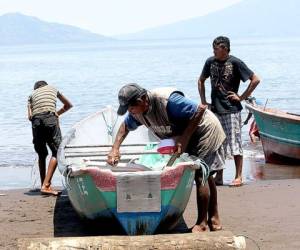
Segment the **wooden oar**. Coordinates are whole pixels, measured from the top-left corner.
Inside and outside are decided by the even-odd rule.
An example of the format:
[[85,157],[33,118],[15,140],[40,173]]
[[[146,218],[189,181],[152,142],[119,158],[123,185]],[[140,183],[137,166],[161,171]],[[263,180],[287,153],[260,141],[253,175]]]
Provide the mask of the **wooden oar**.
[[166,166],[167,167],[169,167],[173,165],[175,161],[178,157],[179,155],[176,153],[174,153],[170,158],[167,163]]

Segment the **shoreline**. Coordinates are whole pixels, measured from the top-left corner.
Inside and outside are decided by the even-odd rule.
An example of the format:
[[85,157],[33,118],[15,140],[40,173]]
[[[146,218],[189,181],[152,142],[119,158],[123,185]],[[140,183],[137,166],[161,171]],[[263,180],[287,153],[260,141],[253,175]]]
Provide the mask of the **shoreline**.
[[[291,179],[300,178],[300,166],[267,164],[264,161],[264,156],[260,153],[243,158],[243,181],[247,184],[251,184],[258,180],[268,180]],[[0,193],[3,193],[3,190],[30,189],[40,188],[39,171],[37,165],[33,167],[0,167],[0,174],[1,178],[0,187]],[[234,177],[235,171],[235,166],[233,160],[226,160],[225,168],[223,173],[224,185],[228,185]],[[58,169],[56,169],[52,181],[53,186],[62,186],[62,180],[61,175]]]
[[[219,208],[223,229],[232,232],[236,235],[241,235],[246,236],[247,249],[258,249],[257,245],[262,249],[300,249],[300,212],[299,214],[300,202],[297,193],[300,188],[300,183],[299,179],[289,179],[285,180],[271,180],[259,181],[237,188],[230,188],[226,186],[222,186],[218,187]],[[85,236],[109,234],[108,231],[98,230],[102,227],[94,227],[90,224],[83,223],[79,218],[72,207],[65,191],[61,197],[53,197],[41,196],[39,192],[30,192],[26,189],[19,189],[15,190],[1,190],[0,193],[5,193],[5,195],[0,197],[0,249],[15,249],[17,246],[17,238],[58,237]],[[184,219],[187,226],[191,228],[196,220],[196,201],[195,187],[193,190],[189,202],[184,214]],[[113,231],[116,235],[119,232]]]

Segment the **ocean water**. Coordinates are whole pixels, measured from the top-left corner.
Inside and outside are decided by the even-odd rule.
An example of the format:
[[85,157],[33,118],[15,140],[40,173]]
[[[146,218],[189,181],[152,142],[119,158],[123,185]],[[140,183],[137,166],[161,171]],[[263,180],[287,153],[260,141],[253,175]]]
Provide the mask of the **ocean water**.
[[[211,39],[187,39],[185,40],[128,41],[116,41],[108,43],[88,44],[60,44],[50,45],[4,46],[0,47],[0,132],[0,172],[12,173],[8,169],[17,169],[23,177],[24,168],[31,168],[34,164],[36,158],[32,143],[31,125],[27,118],[27,99],[33,88],[34,81],[45,80],[61,91],[72,103],[74,107],[60,118],[63,135],[76,122],[109,104],[117,107],[117,94],[120,87],[125,83],[136,82],[148,89],[163,86],[174,86],[181,90],[192,99],[199,101],[197,86],[197,80],[207,57],[212,56]],[[300,114],[300,99],[298,94],[300,90],[300,38],[272,39],[253,38],[231,40],[231,54],[240,58],[255,72],[261,77],[261,83],[255,91],[254,96],[269,107],[274,107],[291,112]],[[259,154],[261,149],[247,148],[249,141],[247,134],[247,127],[243,127],[243,137],[247,149],[245,153],[251,158],[254,154]],[[5,179],[0,176],[0,189],[8,186],[9,173]],[[19,182],[13,182],[10,187],[24,187],[23,179]],[[248,83],[241,83],[241,92],[247,87]],[[207,97],[210,92],[209,81],[207,81]]]

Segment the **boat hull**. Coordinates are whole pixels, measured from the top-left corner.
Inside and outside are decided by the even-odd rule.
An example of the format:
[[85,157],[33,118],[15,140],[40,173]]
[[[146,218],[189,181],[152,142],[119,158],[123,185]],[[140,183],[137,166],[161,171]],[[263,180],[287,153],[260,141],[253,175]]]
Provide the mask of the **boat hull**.
[[300,151],[300,147],[297,146],[290,143],[281,142],[277,140],[263,136],[261,136],[262,143],[265,156],[266,160],[267,163],[286,164],[299,164],[300,162],[300,157],[299,159]]
[[289,114],[278,110],[272,109],[264,109],[261,107],[246,104],[247,108],[254,114],[255,120],[259,129],[259,132],[261,139],[265,156],[266,163],[287,164],[300,164],[300,117],[296,115]]
[[177,185],[173,187],[162,183],[162,188],[160,192],[161,200],[160,212],[118,212],[117,205],[118,200],[115,186],[110,185],[103,186],[95,184],[96,183],[92,176],[87,174],[73,177],[65,177],[69,187],[68,190],[69,198],[74,208],[79,215],[84,218],[93,220],[104,219],[110,219],[113,221],[117,221],[128,235],[154,234],[158,230],[163,231],[172,230],[176,225],[184,211],[188,202],[193,185],[195,169],[186,168],[183,172]]

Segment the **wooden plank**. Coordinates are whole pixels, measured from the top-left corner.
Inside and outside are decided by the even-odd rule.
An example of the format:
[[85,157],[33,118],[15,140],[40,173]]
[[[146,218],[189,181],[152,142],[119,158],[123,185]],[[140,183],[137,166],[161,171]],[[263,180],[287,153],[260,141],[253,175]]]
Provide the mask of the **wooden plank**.
[[[82,157],[97,156],[107,156],[108,154],[108,152],[76,152],[78,153],[70,152],[71,153],[66,152],[65,155],[66,158]],[[136,152],[120,152],[121,156],[128,155],[141,155],[156,154],[160,154],[156,151],[138,151],[140,152],[134,151]]]
[[[66,145],[65,149],[66,148],[83,148],[100,147],[112,147],[112,144],[101,144],[97,145]],[[134,147],[141,146],[145,146],[149,144],[143,143],[140,144],[123,144],[120,146],[121,148],[124,147],[128,147],[132,146]],[[157,142],[153,142],[153,143],[151,141],[151,145],[152,144],[157,144]]]
[[[110,152],[111,150],[111,148],[109,147],[103,147],[101,148],[71,148],[65,149],[65,152],[69,153],[73,153],[90,152]],[[145,150],[145,148],[143,147],[128,147],[126,148],[120,148],[120,152],[134,152],[139,151],[144,152]],[[157,150],[153,150],[151,151],[155,151]],[[149,151],[148,149],[147,151]]]
[[[103,162],[106,162],[107,158],[107,156],[91,156],[87,157],[80,157],[84,160],[93,161]],[[139,156],[137,155],[133,155],[129,156],[121,156],[121,160],[120,158],[119,162],[128,162],[133,159],[138,159]],[[65,158],[71,161],[72,163],[72,159],[77,159],[75,157],[71,158]],[[76,162],[78,163],[77,160]]]
[[120,250],[125,249],[127,250],[132,249],[141,249],[145,250],[154,249],[160,250],[161,249],[175,250],[182,249],[220,249],[224,250],[241,249],[246,249],[246,242],[243,236],[236,237],[230,231],[220,231],[216,232],[191,233],[181,234],[166,234],[142,236],[106,236],[84,237],[69,237],[47,238],[27,238],[18,240],[18,248],[23,250],[44,249],[42,250],[63,249],[101,249],[103,250],[116,249]]

